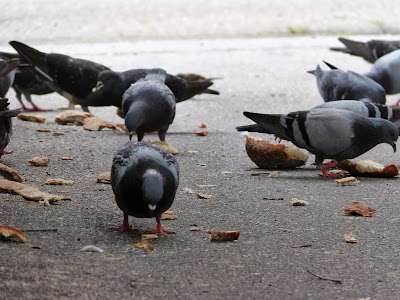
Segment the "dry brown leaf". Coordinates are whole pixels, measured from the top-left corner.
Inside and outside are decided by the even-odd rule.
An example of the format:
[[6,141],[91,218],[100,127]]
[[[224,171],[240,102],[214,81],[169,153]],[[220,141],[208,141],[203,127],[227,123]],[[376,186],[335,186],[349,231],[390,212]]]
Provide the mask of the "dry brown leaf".
[[239,239],[240,231],[219,231],[209,230],[205,233],[212,235],[210,237],[210,241],[213,242],[231,241]]
[[199,132],[194,132],[196,135],[201,136],[207,136],[208,134],[208,132],[206,131],[203,131]]
[[200,231],[203,229],[201,227],[195,226],[190,226],[189,229],[189,231]]
[[212,195],[204,194],[196,193],[196,196],[200,199],[211,199],[213,196]]
[[18,114],[20,115],[17,115],[17,118],[24,121],[35,122],[40,123],[44,123],[46,119],[46,118],[33,115],[22,114]]
[[358,243],[358,241],[354,236],[352,233],[353,232],[348,232],[350,233],[344,234],[344,239],[345,237],[346,242],[351,243]]
[[29,187],[29,185],[17,182],[4,179],[0,179],[0,193],[16,193],[16,191],[21,189]]
[[107,128],[115,130],[120,130],[114,123],[104,120],[94,116],[90,117],[88,117],[83,120],[83,127],[85,130],[92,131],[99,131],[103,129],[103,128]]
[[197,125],[199,126],[197,127],[202,128],[207,128],[207,124],[203,123],[201,123]]
[[46,157],[34,157],[30,159],[29,158],[28,162],[33,165],[36,166],[47,166],[50,161],[50,158]]
[[134,247],[138,248],[142,248],[148,250],[153,250],[154,248],[146,239],[142,238],[140,242],[133,245]]
[[21,231],[11,226],[5,225],[0,225],[0,240],[11,241],[18,242],[22,243],[26,241],[26,235]]
[[167,142],[158,141],[154,141],[149,143],[151,144],[161,148],[166,151],[173,155],[175,155],[179,154],[179,151],[170,144]]
[[73,157],[61,157],[61,160],[73,160]]
[[97,183],[105,183],[107,184],[111,183],[111,172],[109,171],[101,173],[97,177]]
[[157,239],[159,236],[156,234],[143,234],[142,237],[142,239],[147,239],[145,240],[150,239]]
[[344,211],[347,214],[356,214],[364,216],[371,216],[375,215],[376,211],[375,209],[367,205],[361,203],[357,201],[356,201],[349,203],[346,207]]
[[351,176],[349,177],[348,177],[332,180],[336,183],[343,186],[357,185],[359,182],[355,177]]
[[18,182],[22,182],[23,180],[22,178],[16,171],[9,167],[5,165],[0,163],[0,175],[4,177],[5,179]]
[[394,164],[388,165],[386,167],[378,163],[371,160],[362,160],[357,162],[353,162],[348,160],[345,160],[338,162],[338,167],[343,169],[349,172],[353,175],[359,176],[374,177],[393,177],[399,174],[398,166]]
[[161,219],[164,220],[171,220],[178,219],[178,216],[173,213],[175,212],[169,211],[165,211],[165,212],[161,214]]
[[49,129],[36,129],[36,131],[41,132],[51,132],[51,130]]
[[61,113],[55,117],[55,123],[59,124],[60,125],[64,125],[70,123],[76,123],[83,124],[84,119],[90,117],[94,116],[93,115],[87,112],[83,112],[75,110],[68,110]]
[[54,131],[53,136],[62,136],[66,134],[62,132],[61,132],[55,132]]
[[281,144],[272,144],[267,141],[260,138],[255,138],[247,135],[246,140],[246,150],[249,157],[259,168],[269,169],[274,168],[284,169],[287,168],[295,168],[304,165],[308,161],[308,156],[300,150],[296,148],[287,145]]
[[45,181],[46,186],[47,185],[70,185],[74,183],[72,180],[66,180],[59,178],[50,178]]

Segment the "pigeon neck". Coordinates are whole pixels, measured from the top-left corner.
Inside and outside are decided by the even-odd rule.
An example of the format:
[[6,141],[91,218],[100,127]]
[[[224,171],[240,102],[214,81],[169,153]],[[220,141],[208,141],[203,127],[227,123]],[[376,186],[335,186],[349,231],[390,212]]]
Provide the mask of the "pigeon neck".
[[371,70],[368,72],[364,74],[364,75],[368,77],[379,84],[384,88],[387,93],[388,90],[389,92],[391,88],[390,85],[390,78],[389,78],[387,73],[379,68],[373,66]]
[[143,114],[142,109],[140,105],[133,105],[135,104],[131,105],[128,111],[125,115],[125,124],[129,132],[133,132],[134,131],[141,125]]
[[149,205],[149,210],[155,210],[156,206],[160,201],[162,199],[164,190],[162,177],[160,173],[153,169],[151,169],[146,171],[143,175],[142,186],[142,192],[145,203]]

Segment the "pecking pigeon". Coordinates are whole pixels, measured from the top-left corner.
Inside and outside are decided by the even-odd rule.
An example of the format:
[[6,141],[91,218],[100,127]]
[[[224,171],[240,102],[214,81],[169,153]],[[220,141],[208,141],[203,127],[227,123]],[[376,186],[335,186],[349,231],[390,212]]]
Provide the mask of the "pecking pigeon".
[[43,53],[22,43],[15,41],[11,41],[10,45],[15,48],[22,58],[32,64],[35,70],[51,89],[68,99],[70,102],[70,108],[73,108],[74,104],[82,104],[83,111],[88,111],[88,107],[84,103],[88,101],[94,106],[103,106],[106,101],[102,92],[92,92],[92,88],[96,85],[98,74],[104,70],[108,70],[108,68],[97,63],[87,60],[74,58],[66,55],[54,53]]
[[353,112],[339,109],[321,108],[308,111],[300,111],[291,113],[284,115],[261,114],[248,112],[244,112],[244,115],[252,120],[267,131],[282,139],[290,141],[298,147],[306,149],[316,156],[315,162],[322,172],[322,176],[327,177],[337,177],[337,175],[327,173],[322,163],[324,159],[329,158],[333,159],[337,161],[354,158],[366,152],[381,143],[389,143],[396,152],[396,142],[400,132],[394,123],[383,119],[367,118]]
[[11,59],[4,59],[0,58],[0,97],[4,97],[7,93],[9,89],[12,85],[14,81],[15,77],[16,69],[18,68],[20,61],[21,60],[13,58]]
[[[151,69],[133,69],[123,72],[115,72],[111,70],[106,70],[99,73],[97,85],[93,90],[96,91],[102,90],[104,95],[108,100],[110,105],[121,107],[122,97],[123,93],[134,83],[138,80],[145,77]],[[207,88],[213,84],[213,82],[209,80],[195,81],[189,81],[173,75],[168,74],[165,83],[174,94],[176,103],[189,99],[198,94],[205,93],[218,95],[220,92]],[[89,107],[92,104],[86,101],[86,103]]]
[[386,102],[386,94],[384,88],[373,80],[363,75],[350,71],[345,71],[337,69],[323,71],[318,64],[316,70],[308,71],[308,73],[314,74],[316,77],[318,89],[322,97],[325,102],[348,99],[351,100],[368,99],[372,102],[376,103],[385,104]]
[[174,200],[179,181],[179,166],[175,158],[167,152],[146,142],[137,142],[129,141],[120,149],[114,157],[111,172],[111,183],[117,205],[124,212],[124,220],[122,225],[114,230],[127,231],[134,229],[129,225],[128,215],[140,218],[150,218],[155,217],[157,222],[157,228],[149,232],[154,233],[174,233],[164,229],[161,225],[161,214],[171,207]]
[[[312,108],[312,110],[317,109],[323,108],[340,109],[350,111],[358,114],[364,117],[371,118],[380,118],[388,120],[395,124],[400,129],[400,107],[393,108],[382,104],[372,103],[367,100],[362,99],[360,100],[353,100],[333,101],[324,103],[319,105]],[[271,133],[261,126],[257,124],[253,124],[251,125],[240,126],[236,128],[239,131],[244,131],[264,133]]]
[[[54,92],[47,84],[36,75],[34,68],[30,65],[21,66],[15,74],[15,78],[12,87],[15,90],[17,99],[20,103],[23,110],[30,111],[45,111],[34,104],[31,98],[31,94],[40,95],[48,94]],[[0,52],[0,57],[15,58],[21,59],[19,54],[4,52]],[[32,107],[30,108],[26,107],[22,101],[22,96],[23,94]],[[24,64],[24,60],[22,60],[23,65]]]
[[7,98],[0,98],[0,157],[5,154],[10,154],[13,152],[5,150],[10,140],[10,138],[12,134],[12,123],[11,118],[16,116],[21,112],[19,109],[9,110],[8,107],[9,103]]
[[129,133],[130,140],[135,131],[137,135],[138,141],[142,140],[146,132],[151,132],[158,131],[158,135],[161,141],[165,141],[165,136],[170,124],[173,122],[175,115],[175,100],[174,95],[170,89],[166,86],[165,81],[167,77],[165,70],[159,69],[152,69],[147,71],[146,77],[138,80],[127,89],[122,98],[122,110],[127,128]]
[[375,40],[371,40],[367,42],[363,42],[355,41],[341,37],[337,38],[347,47],[337,47],[329,48],[332,50],[350,54],[351,55],[358,56],[371,63],[374,63],[376,60],[385,55],[400,48],[400,41]]

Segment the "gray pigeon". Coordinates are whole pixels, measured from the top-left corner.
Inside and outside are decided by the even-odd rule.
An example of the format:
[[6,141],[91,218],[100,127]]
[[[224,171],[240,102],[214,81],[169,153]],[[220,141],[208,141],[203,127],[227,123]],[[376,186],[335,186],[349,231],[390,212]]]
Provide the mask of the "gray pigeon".
[[137,81],[123,94],[122,101],[122,110],[127,128],[129,133],[130,140],[135,131],[137,135],[138,141],[142,140],[146,132],[151,132],[158,131],[158,135],[161,141],[165,141],[166,133],[175,116],[175,100],[174,95],[170,89],[166,86],[165,81],[167,77],[166,71],[162,69],[153,69],[148,71],[146,77]]
[[328,109],[323,108],[307,111],[300,111],[291,113],[284,115],[261,114],[248,112],[244,112],[244,115],[252,120],[269,132],[274,134],[278,137],[292,142],[296,146],[306,149],[316,156],[315,162],[322,172],[322,176],[327,177],[337,177],[337,174],[331,174],[327,173],[322,163],[324,159],[330,158],[337,161],[354,158],[366,152],[381,143],[389,143],[396,152],[396,144],[399,134],[398,128],[391,122],[383,119],[367,118],[352,112],[339,109]]
[[345,48],[341,47],[337,48],[338,47],[330,48],[332,50],[341,52],[356,56],[360,56],[365,60],[373,64],[376,60],[385,55],[400,48],[400,41],[375,40],[371,40],[367,42],[363,42],[355,41],[341,37],[337,38],[346,46]]
[[19,59],[4,59],[0,58],[0,97],[4,97],[7,93],[9,89],[12,85],[14,81],[15,77],[16,69],[18,68],[20,61]]
[[11,118],[16,116],[22,111],[18,109],[13,110],[9,110],[8,107],[9,103],[7,98],[1,98],[0,101],[0,158],[5,154],[10,154],[13,152],[5,150],[10,140],[10,138],[12,134],[12,123]]
[[[339,109],[350,111],[358,114],[364,117],[371,118],[380,118],[388,120],[395,124],[400,129],[400,107],[393,108],[382,104],[372,103],[367,100],[362,99],[360,100],[353,100],[333,101],[324,103],[314,107],[311,110],[324,108]],[[272,134],[261,126],[257,124],[253,124],[251,125],[240,126],[236,128],[239,131],[244,131],[264,133]]]
[[310,73],[316,75],[318,89],[322,97],[325,102],[348,99],[349,100],[369,99],[371,102],[385,104],[386,102],[386,94],[384,88],[373,80],[363,75],[350,71],[345,71],[337,69],[325,71],[323,71],[318,64],[316,70],[308,71]]
[[161,214],[171,207],[174,200],[179,181],[179,166],[176,160],[172,155],[160,148],[145,142],[137,142],[129,141],[120,149],[114,157],[111,173],[111,183],[117,205],[124,213],[123,225],[113,230],[125,231],[134,230],[129,224],[128,215],[140,218],[150,218],[155,217],[157,222],[157,228],[149,232],[154,233],[165,233],[169,234],[173,232],[164,229],[161,225]]
[[364,74],[366,76],[370,78],[380,84],[385,90],[387,94],[395,94],[400,92],[400,50],[396,50],[383,56],[377,60],[373,65],[370,71]]

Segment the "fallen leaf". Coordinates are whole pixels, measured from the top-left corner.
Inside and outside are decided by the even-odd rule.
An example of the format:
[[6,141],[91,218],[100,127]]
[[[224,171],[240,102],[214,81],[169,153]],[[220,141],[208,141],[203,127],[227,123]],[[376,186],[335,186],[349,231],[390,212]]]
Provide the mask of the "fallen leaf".
[[23,180],[22,178],[16,171],[9,167],[5,165],[0,163],[0,175],[4,177],[5,179],[18,182],[22,182]]
[[55,132],[54,131],[53,136],[62,136],[66,134],[62,132],[61,132]]
[[11,241],[23,243],[26,241],[26,235],[21,231],[11,226],[5,225],[0,225],[0,240]]
[[133,245],[136,248],[142,248],[148,250],[153,250],[154,248],[146,239],[142,238],[140,242]]
[[161,219],[164,220],[171,220],[178,219],[178,216],[173,213],[175,212],[169,211],[165,211],[165,212],[161,214]]
[[36,129],[36,131],[41,132],[51,132],[51,130],[49,129]]
[[352,233],[353,232],[348,232],[350,233],[344,234],[344,239],[345,237],[346,242],[351,243],[358,243],[358,241],[354,236]]
[[194,132],[196,135],[201,136],[207,136],[208,134],[208,132],[206,131],[203,131],[199,132]]
[[197,127],[202,128],[207,128],[207,124],[203,123],[201,123],[197,125],[199,126]]
[[196,163],[196,165],[201,166],[207,166],[207,164],[203,163]]
[[109,171],[101,173],[97,177],[97,183],[105,183],[107,184],[111,183],[111,172]]
[[355,177],[349,176],[351,177],[348,177],[332,180],[336,183],[340,185],[345,186],[357,185],[359,182]]
[[346,207],[343,213],[350,214],[356,214],[364,216],[371,216],[375,215],[376,211],[375,209],[367,205],[361,203],[357,201],[356,201],[349,203]]
[[85,130],[92,131],[99,131],[103,129],[103,128],[107,128],[115,130],[120,130],[114,123],[104,120],[94,116],[90,116],[92,117],[88,117],[83,120],[83,127]]
[[195,226],[190,226],[189,229],[189,231],[200,231],[203,229],[201,227]]
[[159,236],[156,234],[144,234],[143,233],[142,238],[147,240],[148,239],[157,239]]
[[47,166],[50,161],[50,158],[46,157],[37,157],[39,156],[31,158],[27,161],[31,164],[35,166]]
[[66,190],[59,190],[58,193],[70,193],[70,191]]
[[196,196],[200,199],[210,199],[214,196],[211,195],[196,193]]
[[24,121],[35,122],[40,123],[44,123],[46,119],[46,118],[33,115],[22,114],[18,114],[20,115],[17,115],[17,118]]
[[47,185],[70,185],[74,183],[72,180],[66,180],[59,178],[50,178],[45,181],[46,186]]
[[305,206],[309,204],[308,202],[303,200],[299,200],[298,198],[292,198],[290,202],[292,206]]
[[168,142],[156,141],[152,141],[154,142],[150,142],[150,143],[163,149],[173,155],[175,155],[179,154],[179,151],[170,144]]
[[73,157],[61,157],[61,160],[73,160]]
[[213,242],[231,241],[239,239],[240,231],[221,231],[209,230],[205,232],[211,235],[210,237],[210,241]]
[[56,123],[60,125],[65,125],[69,123],[76,123],[83,124],[84,119],[89,118],[87,117],[92,117],[93,115],[87,112],[82,112],[75,110],[68,110],[61,113],[55,117],[55,123]]

